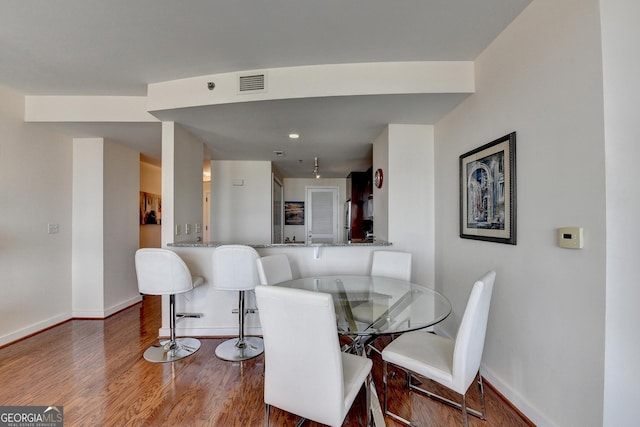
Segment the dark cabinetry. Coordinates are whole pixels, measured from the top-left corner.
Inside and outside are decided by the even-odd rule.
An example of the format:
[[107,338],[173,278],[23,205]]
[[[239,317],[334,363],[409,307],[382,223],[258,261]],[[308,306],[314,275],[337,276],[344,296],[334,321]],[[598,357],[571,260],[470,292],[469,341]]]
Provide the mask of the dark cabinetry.
[[348,224],[345,224],[351,240],[364,240],[368,237],[371,237],[373,232],[372,185],[372,169],[365,172],[351,172],[347,178],[346,193],[347,191],[347,218]]

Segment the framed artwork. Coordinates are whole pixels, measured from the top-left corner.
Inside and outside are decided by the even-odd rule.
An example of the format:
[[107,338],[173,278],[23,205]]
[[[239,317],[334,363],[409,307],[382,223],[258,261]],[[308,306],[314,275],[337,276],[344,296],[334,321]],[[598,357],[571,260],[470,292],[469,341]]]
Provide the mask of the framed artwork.
[[512,132],[487,144],[461,155],[459,159],[460,177],[460,238],[480,240],[516,245],[516,239],[516,133]]
[[157,225],[161,224],[162,209],[161,204],[161,196],[155,194],[144,192],[140,192],[140,224],[143,225],[155,224]]
[[304,225],[304,202],[300,201],[285,201],[284,207],[285,211],[285,225]]

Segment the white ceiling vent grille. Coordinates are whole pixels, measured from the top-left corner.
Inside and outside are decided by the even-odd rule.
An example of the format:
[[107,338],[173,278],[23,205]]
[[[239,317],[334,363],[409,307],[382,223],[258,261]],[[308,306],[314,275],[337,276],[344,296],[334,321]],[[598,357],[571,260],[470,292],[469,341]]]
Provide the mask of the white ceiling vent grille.
[[260,72],[254,72],[254,73],[239,75],[239,93],[247,93],[266,92],[267,89],[266,82],[267,84],[266,73]]

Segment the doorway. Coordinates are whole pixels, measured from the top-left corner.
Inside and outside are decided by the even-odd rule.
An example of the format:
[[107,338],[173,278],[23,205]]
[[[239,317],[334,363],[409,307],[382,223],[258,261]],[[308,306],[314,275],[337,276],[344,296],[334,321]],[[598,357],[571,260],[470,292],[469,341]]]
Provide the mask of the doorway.
[[307,238],[307,243],[338,243],[338,226],[339,218],[338,207],[339,191],[338,187],[317,187],[306,187],[306,195],[305,206],[306,204],[305,234]]

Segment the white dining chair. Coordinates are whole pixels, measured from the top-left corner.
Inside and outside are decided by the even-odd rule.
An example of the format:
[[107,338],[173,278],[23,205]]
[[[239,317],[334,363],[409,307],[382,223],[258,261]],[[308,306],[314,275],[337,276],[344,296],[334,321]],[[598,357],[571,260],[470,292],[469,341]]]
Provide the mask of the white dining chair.
[[398,251],[381,251],[373,251],[372,264],[370,274],[372,276],[383,277],[408,281],[411,281],[412,267],[412,254],[408,252]]
[[[143,357],[149,362],[170,362],[178,360],[193,354],[200,348],[201,344],[199,340],[187,337],[181,338],[176,338],[175,328],[177,316],[175,308],[175,295],[188,292],[204,283],[204,278],[197,276],[192,276],[190,270],[180,256],[171,250],[159,248],[145,248],[136,250],[135,257],[135,266],[139,290],[140,294],[157,295],[169,295],[169,306],[170,336],[169,340],[161,341],[159,345],[153,345],[144,352]],[[193,315],[183,314],[182,317],[198,317],[201,315]]]
[[218,290],[235,291],[239,294],[238,312],[239,324],[239,338],[225,341],[216,347],[215,353],[218,358],[229,361],[243,361],[260,355],[263,351],[263,343],[260,337],[245,337],[245,297],[246,291],[252,291],[259,282],[256,260],[260,257],[254,248],[243,245],[224,245],[218,247],[213,251],[212,260],[212,287]]
[[271,285],[291,280],[293,277],[291,268],[288,257],[284,254],[278,254],[274,255],[266,256],[257,259],[257,265],[260,281],[262,285]]
[[367,358],[341,352],[336,325],[336,318],[333,300],[330,294],[284,287],[259,285],[255,290],[262,328],[265,348],[264,398],[265,406],[265,426],[269,425],[270,407],[275,407],[313,421],[331,426],[341,426],[361,388],[365,385],[367,415],[365,425],[370,425],[370,376],[372,361]]
[[[373,252],[372,257],[372,263],[370,271],[370,276],[387,278],[407,281],[411,281],[412,267],[412,256],[411,252],[378,250]],[[378,304],[374,302],[367,302],[353,308],[353,316],[358,320],[366,322],[371,322],[377,319],[379,315],[384,313],[388,308],[387,306]],[[367,352],[372,351],[380,353],[380,350],[372,343],[366,346]],[[391,339],[396,337],[392,334]]]
[[[416,331],[405,333],[386,346],[382,351],[383,367],[384,410],[386,415],[411,426],[410,421],[390,411],[388,407],[387,390],[388,364],[394,365],[409,373],[407,376],[408,388],[444,403],[461,409],[464,427],[468,426],[468,413],[484,420],[486,416],[482,380],[479,370],[482,357],[491,297],[496,274],[494,271],[490,271],[474,283],[455,340],[422,331]],[[456,402],[419,387],[413,383],[411,377],[416,374],[432,380],[446,387],[460,395],[461,403]],[[465,395],[469,387],[477,376],[480,395],[481,412],[467,408]]]

